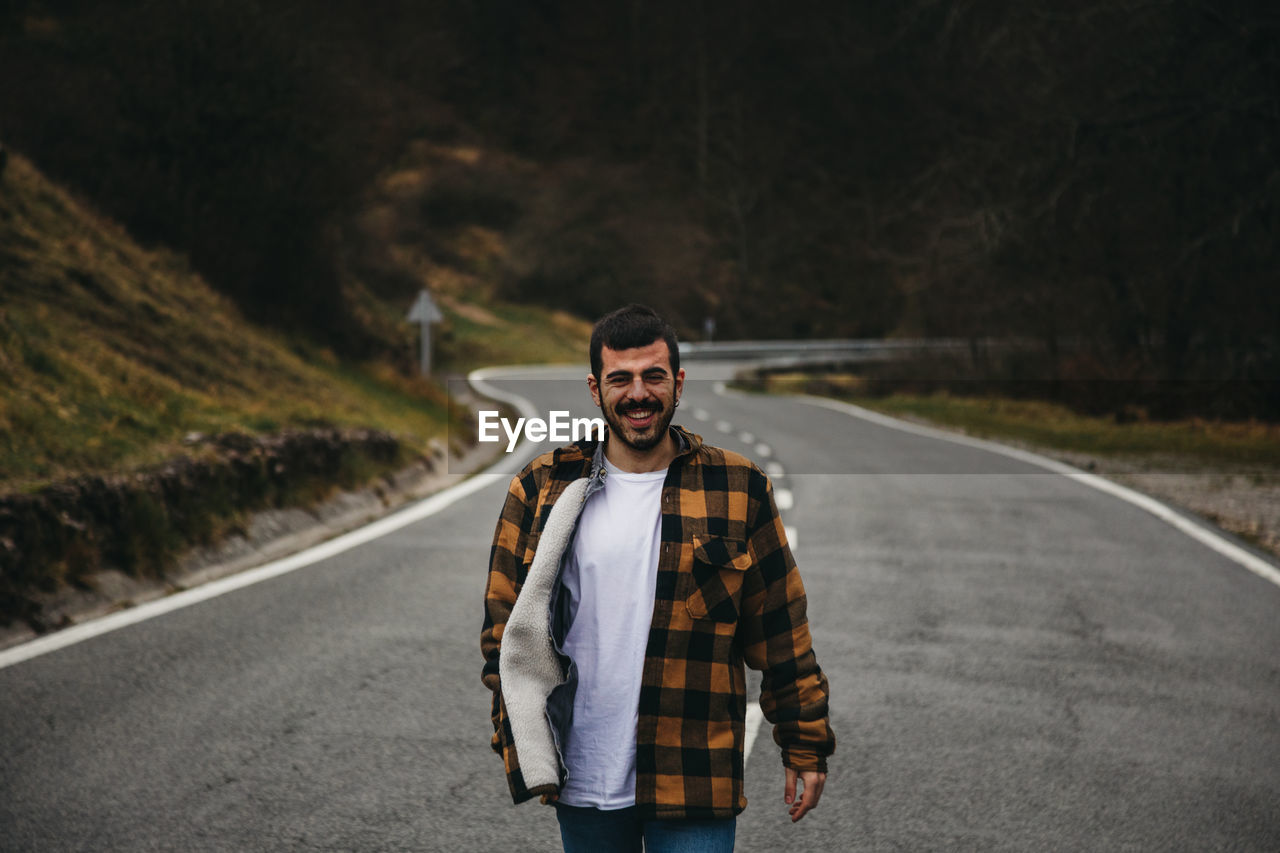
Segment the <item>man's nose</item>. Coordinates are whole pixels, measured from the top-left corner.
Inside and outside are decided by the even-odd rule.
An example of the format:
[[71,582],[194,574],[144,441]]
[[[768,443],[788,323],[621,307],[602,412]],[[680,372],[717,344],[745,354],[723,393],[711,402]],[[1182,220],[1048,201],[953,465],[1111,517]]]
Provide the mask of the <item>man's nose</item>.
[[647,398],[649,394],[648,390],[642,377],[636,377],[629,385],[627,389],[627,398],[637,400]]

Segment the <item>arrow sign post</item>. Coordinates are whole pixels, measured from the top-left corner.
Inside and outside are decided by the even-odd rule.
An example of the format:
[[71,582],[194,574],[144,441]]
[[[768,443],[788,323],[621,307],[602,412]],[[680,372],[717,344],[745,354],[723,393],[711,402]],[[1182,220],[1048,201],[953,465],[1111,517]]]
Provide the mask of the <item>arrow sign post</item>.
[[420,291],[417,298],[407,316],[407,321],[419,323],[421,329],[420,369],[422,376],[430,375],[431,348],[430,335],[430,324],[442,321],[444,317],[426,289]]

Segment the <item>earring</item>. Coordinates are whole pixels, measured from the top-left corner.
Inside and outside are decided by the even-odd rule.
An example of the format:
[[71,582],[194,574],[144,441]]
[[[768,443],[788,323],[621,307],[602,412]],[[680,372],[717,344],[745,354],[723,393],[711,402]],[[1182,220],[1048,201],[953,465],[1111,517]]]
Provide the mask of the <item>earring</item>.
[[674,403],[673,409],[674,408],[678,408],[680,402],[679,398],[677,398]]

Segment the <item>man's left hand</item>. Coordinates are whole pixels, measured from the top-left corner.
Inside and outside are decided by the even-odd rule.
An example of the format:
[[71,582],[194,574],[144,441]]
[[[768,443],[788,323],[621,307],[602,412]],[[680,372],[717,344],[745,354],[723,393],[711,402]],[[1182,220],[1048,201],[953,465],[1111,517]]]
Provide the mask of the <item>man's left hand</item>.
[[[817,806],[823,790],[827,774],[823,772],[813,771],[803,771],[799,772],[789,767],[785,767],[785,783],[784,802],[790,805],[789,813],[792,823],[798,821],[808,812]],[[798,797],[796,793],[798,778],[802,789]]]

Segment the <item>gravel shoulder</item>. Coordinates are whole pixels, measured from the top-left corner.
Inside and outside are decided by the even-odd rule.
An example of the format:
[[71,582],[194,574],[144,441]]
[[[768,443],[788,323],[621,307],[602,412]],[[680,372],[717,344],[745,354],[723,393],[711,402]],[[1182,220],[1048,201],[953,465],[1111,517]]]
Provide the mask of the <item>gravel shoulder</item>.
[[1038,452],[1103,476],[1196,514],[1276,556],[1280,556],[1280,473],[1273,468],[1186,460],[1175,457],[1107,457],[1048,450],[1040,448]]

